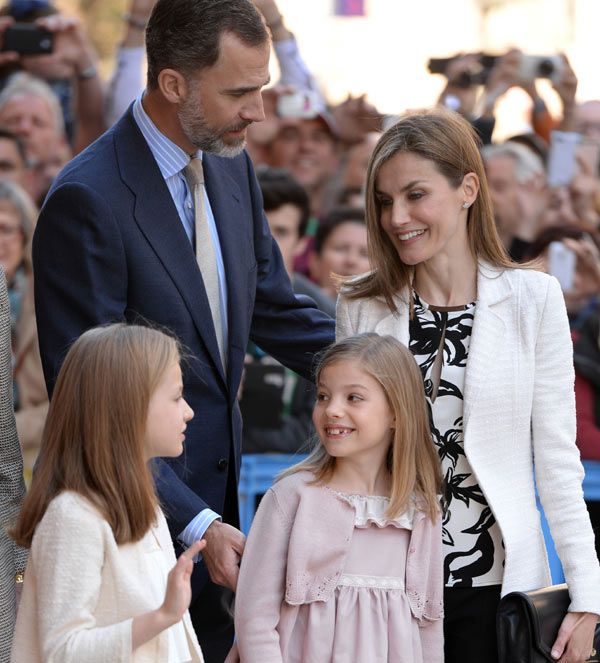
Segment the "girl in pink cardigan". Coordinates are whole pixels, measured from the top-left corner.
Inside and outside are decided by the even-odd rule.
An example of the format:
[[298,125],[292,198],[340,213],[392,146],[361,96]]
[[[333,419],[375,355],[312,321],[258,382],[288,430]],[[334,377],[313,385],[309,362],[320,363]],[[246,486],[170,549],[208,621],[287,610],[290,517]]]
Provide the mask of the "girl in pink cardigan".
[[187,610],[191,597],[190,579],[194,555],[204,546],[199,541],[176,560],[166,521],[158,503],[148,462],[154,457],[181,455],[186,425],[194,414],[184,399],[178,344],[174,339],[149,328],[119,324],[87,331],[75,342],[66,357],[55,386],[44,433],[38,465],[14,532],[18,544],[30,549],[13,643],[13,663],[201,663],[203,659]]
[[317,371],[318,396],[312,417],[320,443],[307,460],[290,469],[265,495],[259,507],[244,551],[237,590],[235,619],[237,642],[227,661],[249,663],[443,663],[442,608],[443,592],[441,527],[437,495],[441,484],[439,464],[431,441],[421,375],[410,352],[392,337],[364,333],[333,345],[322,355]]

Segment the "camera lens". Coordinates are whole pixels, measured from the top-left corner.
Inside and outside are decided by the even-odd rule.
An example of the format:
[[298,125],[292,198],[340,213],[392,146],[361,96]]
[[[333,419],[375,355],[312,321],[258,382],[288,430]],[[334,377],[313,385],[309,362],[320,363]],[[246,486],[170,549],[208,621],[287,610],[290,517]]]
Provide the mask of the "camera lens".
[[546,78],[552,76],[555,70],[555,66],[551,59],[544,59],[539,62],[538,69],[538,77],[542,77]]

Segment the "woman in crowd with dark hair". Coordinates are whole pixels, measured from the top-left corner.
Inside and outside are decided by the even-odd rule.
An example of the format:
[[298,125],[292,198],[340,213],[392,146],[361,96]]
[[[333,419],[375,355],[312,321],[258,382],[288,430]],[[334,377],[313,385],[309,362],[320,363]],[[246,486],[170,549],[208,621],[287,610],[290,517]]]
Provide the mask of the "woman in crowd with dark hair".
[[347,283],[337,305],[337,338],[367,331],[393,335],[411,349],[421,369],[430,410],[432,435],[439,452],[445,483],[444,543],[445,547],[445,663],[492,663],[497,660],[495,616],[500,596],[514,590],[530,590],[551,584],[535,493],[534,476],[570,589],[571,603],[551,655],[567,663],[583,661],[591,654],[593,633],[600,611],[600,567],[595,555],[593,534],[581,492],[582,468],[575,442],[575,412],[572,349],[564,301],[557,280],[531,269],[520,269],[507,257],[496,232],[487,183],[474,132],[467,122],[449,111],[436,110],[408,114],[382,136],[370,160],[367,188],[367,220],[372,271]]

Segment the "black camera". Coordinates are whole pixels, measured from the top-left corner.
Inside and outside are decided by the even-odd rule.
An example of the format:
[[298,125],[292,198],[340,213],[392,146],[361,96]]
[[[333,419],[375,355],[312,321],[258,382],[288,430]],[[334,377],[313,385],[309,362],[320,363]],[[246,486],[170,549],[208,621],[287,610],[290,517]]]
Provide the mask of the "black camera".
[[[482,85],[486,83],[491,70],[499,56],[488,55],[490,54],[478,53],[477,60],[474,70],[461,72],[458,76],[450,81],[452,84],[465,89],[475,85]],[[431,58],[428,62],[429,73],[446,75],[447,70],[450,65],[461,58],[463,56],[456,56],[448,58]]]

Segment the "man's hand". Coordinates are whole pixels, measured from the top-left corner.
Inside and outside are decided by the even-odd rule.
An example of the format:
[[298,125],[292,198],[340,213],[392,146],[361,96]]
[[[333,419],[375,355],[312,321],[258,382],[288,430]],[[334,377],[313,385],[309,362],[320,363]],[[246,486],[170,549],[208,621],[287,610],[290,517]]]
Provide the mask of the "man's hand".
[[560,98],[563,109],[563,117],[559,128],[564,131],[574,131],[574,116],[576,104],[575,98],[578,84],[578,80],[566,56],[567,55],[561,54],[564,65],[560,78],[553,86]]
[[552,648],[552,658],[563,663],[584,663],[590,656],[593,646],[593,638],[598,616],[592,613],[573,612],[569,612],[565,617],[560,627],[558,636]]
[[382,118],[382,114],[372,104],[368,103],[364,94],[354,98],[350,93],[345,101],[332,108],[332,114],[334,118],[338,134],[343,141],[350,144],[358,143],[362,141],[369,132],[381,130]]
[[205,533],[206,547],[202,554],[212,581],[235,591],[239,573],[239,565],[245,544],[245,537],[240,531],[229,525],[215,520],[208,528]]
[[518,85],[523,82],[519,78],[519,69],[522,53],[517,49],[511,49],[497,60],[491,70],[485,85],[482,100],[482,116],[493,117],[495,106],[499,98],[505,94],[512,87]]

